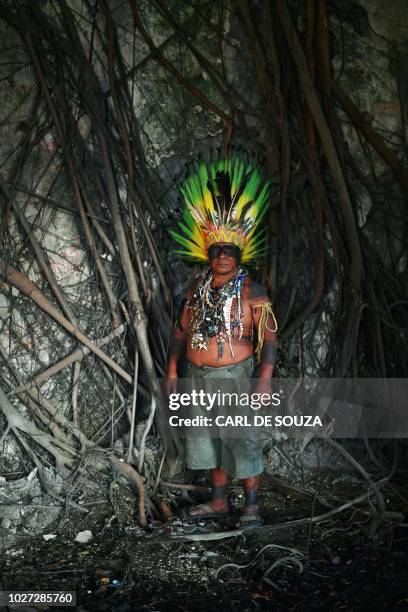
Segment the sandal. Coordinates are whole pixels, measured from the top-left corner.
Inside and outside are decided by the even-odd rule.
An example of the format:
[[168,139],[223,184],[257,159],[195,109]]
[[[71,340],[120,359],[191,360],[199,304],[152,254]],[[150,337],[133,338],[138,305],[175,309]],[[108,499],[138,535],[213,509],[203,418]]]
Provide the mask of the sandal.
[[242,514],[236,526],[237,529],[245,530],[260,527],[263,525],[263,520],[259,514],[248,515]]
[[[229,515],[231,513],[228,511],[220,512],[214,511],[212,507],[208,504],[203,503],[184,510],[183,514],[183,518],[190,520],[197,521],[204,519],[212,519],[223,518]],[[191,510],[199,510],[204,512],[201,514],[191,514]]]

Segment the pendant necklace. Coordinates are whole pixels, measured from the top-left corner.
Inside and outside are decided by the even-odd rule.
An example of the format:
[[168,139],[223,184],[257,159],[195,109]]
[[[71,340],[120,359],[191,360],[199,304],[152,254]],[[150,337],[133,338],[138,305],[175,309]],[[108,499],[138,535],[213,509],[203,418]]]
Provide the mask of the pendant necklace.
[[[239,328],[239,338],[241,339],[243,331],[242,315],[241,292],[247,273],[246,269],[240,268],[234,277],[220,287],[211,287],[213,276],[212,271],[206,271],[201,278],[194,294],[186,305],[192,312],[189,328],[191,336],[191,348],[197,350],[207,350],[209,338],[216,337],[217,347],[217,364],[221,361],[224,354],[224,343],[228,343],[231,356],[234,357],[231,341],[235,329]],[[232,315],[232,306],[235,299],[237,304],[234,315]]]

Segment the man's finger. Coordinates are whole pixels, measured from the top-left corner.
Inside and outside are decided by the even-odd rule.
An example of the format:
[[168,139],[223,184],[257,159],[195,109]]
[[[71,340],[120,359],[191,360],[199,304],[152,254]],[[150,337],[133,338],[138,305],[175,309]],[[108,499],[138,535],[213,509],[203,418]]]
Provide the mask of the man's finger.
[[166,379],[166,389],[167,395],[171,395],[169,394],[174,393],[177,391],[177,378]]

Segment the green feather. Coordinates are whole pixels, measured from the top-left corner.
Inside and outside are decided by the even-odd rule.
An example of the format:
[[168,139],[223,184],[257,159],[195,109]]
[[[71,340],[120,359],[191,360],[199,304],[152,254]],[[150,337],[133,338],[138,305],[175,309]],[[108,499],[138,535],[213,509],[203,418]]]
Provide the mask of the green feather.
[[183,245],[189,249],[191,249],[192,243],[192,241],[190,241],[185,238],[173,230],[169,230],[169,232],[173,239],[178,243]]
[[[246,250],[246,256],[248,260],[259,256],[268,248],[265,244],[267,240],[266,229],[259,226],[269,208],[271,180],[265,182],[258,166],[256,166],[254,158],[247,163],[247,159],[238,154],[230,154],[206,165],[202,160],[196,171],[185,179],[179,187],[186,204],[183,211],[183,218],[178,224],[181,233],[173,230],[169,234],[185,249],[174,251],[193,261],[204,261],[207,255],[202,244],[197,244],[193,239],[197,231],[197,222],[187,205],[208,214],[208,222],[217,226],[222,220],[233,231],[241,231],[252,234],[248,239]],[[230,195],[234,202],[234,207],[230,209],[231,213],[227,215],[224,206],[228,206],[229,197],[219,199],[219,189],[216,178],[218,174],[228,174],[228,181],[223,181],[231,187]],[[213,196],[215,209],[212,213],[208,208],[209,189]],[[214,195],[224,209],[219,210]],[[240,210],[240,218],[233,217]],[[250,217],[244,218],[249,210]],[[245,205],[238,203],[246,201]]]

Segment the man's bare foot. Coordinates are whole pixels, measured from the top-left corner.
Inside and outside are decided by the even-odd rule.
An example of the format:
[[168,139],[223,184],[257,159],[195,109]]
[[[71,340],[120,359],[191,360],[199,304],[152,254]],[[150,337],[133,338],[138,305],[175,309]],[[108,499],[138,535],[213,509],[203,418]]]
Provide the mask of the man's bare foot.
[[262,526],[263,522],[260,513],[258,504],[252,504],[244,507],[241,513],[240,518],[236,526],[237,529],[248,529],[256,527]]

